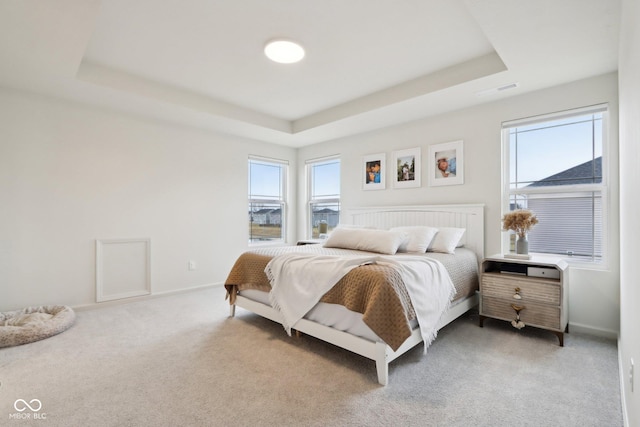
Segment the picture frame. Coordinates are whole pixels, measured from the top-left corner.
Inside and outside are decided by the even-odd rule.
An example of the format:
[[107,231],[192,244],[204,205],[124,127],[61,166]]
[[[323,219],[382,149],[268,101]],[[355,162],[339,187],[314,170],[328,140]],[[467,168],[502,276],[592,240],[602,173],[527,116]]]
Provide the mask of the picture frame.
[[385,189],[386,177],[386,157],[385,153],[381,153],[377,154],[373,154],[364,156],[363,161],[362,177],[363,181],[363,190],[381,190]]
[[395,151],[393,154],[393,183],[395,188],[413,188],[421,186],[421,151],[420,147]]
[[432,186],[457,185],[464,184],[464,163],[463,140],[445,143],[429,145],[428,169],[429,185]]

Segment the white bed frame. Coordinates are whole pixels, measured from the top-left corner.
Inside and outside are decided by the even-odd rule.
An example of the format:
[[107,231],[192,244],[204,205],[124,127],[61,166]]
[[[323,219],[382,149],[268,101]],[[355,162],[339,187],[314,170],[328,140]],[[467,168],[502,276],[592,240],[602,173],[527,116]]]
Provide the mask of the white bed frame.
[[[371,226],[381,229],[386,229],[397,226],[426,225],[437,227],[459,227],[467,230],[463,239],[464,245],[476,253],[480,263],[484,254],[484,204],[465,204],[461,205],[402,206],[355,208],[341,212],[341,222],[347,224]],[[411,336],[394,352],[386,343],[370,341],[306,319],[301,319],[292,327],[297,331],[307,334],[373,360],[376,362],[378,382],[383,385],[388,384],[388,365],[395,359],[423,341],[418,327],[414,329]],[[241,307],[278,323],[282,323],[280,312],[267,305],[238,295],[235,305],[231,306],[231,316],[235,316],[235,306]],[[438,324],[438,329],[440,329],[478,304],[478,295],[474,294],[449,309]]]

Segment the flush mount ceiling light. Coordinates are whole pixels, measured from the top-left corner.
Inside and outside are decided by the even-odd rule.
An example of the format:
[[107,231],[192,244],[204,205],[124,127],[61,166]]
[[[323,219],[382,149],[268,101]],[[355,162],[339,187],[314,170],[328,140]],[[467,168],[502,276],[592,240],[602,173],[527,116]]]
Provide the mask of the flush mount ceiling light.
[[298,62],[304,58],[305,52],[302,46],[294,42],[287,40],[280,39],[269,41],[265,46],[264,51],[266,56],[270,59],[275,62],[286,64],[294,63]]

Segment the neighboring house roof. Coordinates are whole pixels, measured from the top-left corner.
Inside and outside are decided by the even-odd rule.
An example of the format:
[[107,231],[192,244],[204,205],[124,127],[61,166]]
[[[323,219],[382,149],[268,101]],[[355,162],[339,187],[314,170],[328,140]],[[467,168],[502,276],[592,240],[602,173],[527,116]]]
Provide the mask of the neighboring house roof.
[[281,211],[281,209],[273,209],[265,208],[251,213],[254,214],[279,214]]
[[337,214],[338,212],[329,208],[324,208],[320,210],[318,210],[313,212],[313,214]]
[[550,176],[538,181],[532,183],[527,187],[536,187],[560,185],[564,185],[585,184],[602,182],[602,157],[599,157],[593,160],[583,163],[574,167]]

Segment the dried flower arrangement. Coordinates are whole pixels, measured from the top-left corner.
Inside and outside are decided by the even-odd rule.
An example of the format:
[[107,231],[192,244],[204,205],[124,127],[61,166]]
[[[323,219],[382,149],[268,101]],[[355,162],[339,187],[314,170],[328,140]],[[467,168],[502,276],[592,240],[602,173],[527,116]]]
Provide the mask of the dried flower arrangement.
[[538,221],[537,217],[531,211],[524,209],[519,209],[510,212],[504,215],[502,220],[503,222],[503,231],[514,230],[519,237],[524,238],[528,232]]

